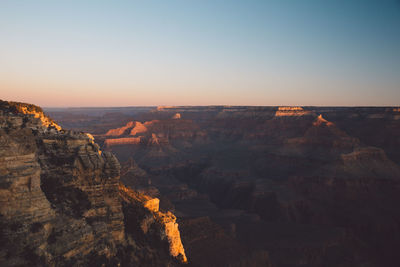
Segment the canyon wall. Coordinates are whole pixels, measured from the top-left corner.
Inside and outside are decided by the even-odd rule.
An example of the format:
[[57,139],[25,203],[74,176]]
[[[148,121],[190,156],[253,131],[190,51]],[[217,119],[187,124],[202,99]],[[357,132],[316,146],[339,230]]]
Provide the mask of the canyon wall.
[[[40,108],[29,104],[1,101],[0,106],[0,244],[0,266],[130,266],[134,265],[147,266],[172,266],[179,265],[187,261],[179,235],[178,227],[172,214],[145,213],[137,211],[148,208],[146,202],[138,201],[132,202],[121,196],[120,173],[120,164],[111,152],[102,152],[89,134],[65,130],[44,114]],[[140,229],[140,225],[147,223],[152,220],[151,230]],[[132,227],[139,227],[139,231],[132,231]]]

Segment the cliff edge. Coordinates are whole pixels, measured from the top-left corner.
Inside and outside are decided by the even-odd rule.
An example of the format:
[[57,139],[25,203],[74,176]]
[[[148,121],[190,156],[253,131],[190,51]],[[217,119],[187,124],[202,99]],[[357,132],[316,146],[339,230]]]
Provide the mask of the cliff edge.
[[[180,238],[178,227],[172,214],[162,214],[158,212],[140,213],[136,211],[146,209],[147,201],[131,201],[121,197],[121,189],[126,189],[120,182],[120,164],[111,152],[101,152],[91,135],[62,129],[37,106],[23,103],[0,101],[0,261],[0,266],[69,266],[73,265],[98,266],[129,266],[133,265],[150,266],[170,266],[179,265],[187,261]],[[152,231],[142,231],[138,237],[131,229],[153,219]]]

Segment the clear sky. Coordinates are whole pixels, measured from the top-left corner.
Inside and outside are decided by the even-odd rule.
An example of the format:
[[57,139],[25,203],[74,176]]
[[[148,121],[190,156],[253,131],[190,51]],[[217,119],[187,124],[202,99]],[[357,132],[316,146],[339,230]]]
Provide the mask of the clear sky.
[[0,0],[0,99],[28,102],[44,106],[117,106],[152,105],[400,105],[400,0],[394,0],[226,0],[200,0],[80,1]]

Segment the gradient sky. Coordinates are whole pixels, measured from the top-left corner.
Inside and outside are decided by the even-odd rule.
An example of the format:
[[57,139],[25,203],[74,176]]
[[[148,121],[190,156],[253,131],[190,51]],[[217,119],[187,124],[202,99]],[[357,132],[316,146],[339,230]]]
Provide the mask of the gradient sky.
[[122,106],[145,105],[392,105],[400,105],[400,1],[396,0],[273,0],[215,0],[67,1],[40,1],[0,0],[0,99],[29,102],[43,106]]

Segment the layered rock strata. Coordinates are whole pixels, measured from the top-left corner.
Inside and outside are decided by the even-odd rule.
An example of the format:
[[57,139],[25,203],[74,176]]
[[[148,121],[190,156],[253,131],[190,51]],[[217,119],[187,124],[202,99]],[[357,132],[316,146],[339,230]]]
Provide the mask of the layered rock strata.
[[141,231],[145,234],[150,231],[154,231],[157,236],[161,236],[162,240],[166,240],[168,242],[170,255],[177,258],[182,262],[187,262],[187,260],[183,246],[181,241],[180,234],[176,221],[176,217],[169,211],[165,213],[159,211],[159,198],[152,198],[142,194],[140,194],[126,187],[122,184],[120,184],[120,194],[127,204],[128,203],[133,205],[126,207],[130,209],[138,208],[142,211],[135,212],[138,213],[144,212],[146,220],[141,221],[140,225]]
[[[153,266],[174,266],[187,261],[179,235],[179,231],[172,214],[162,215],[154,213],[135,215],[136,221],[129,221],[130,214],[123,211],[151,207],[147,201],[133,203],[120,197],[119,186],[120,166],[118,160],[109,152],[101,152],[98,145],[94,143],[91,135],[64,130],[45,115],[38,107],[26,104],[0,101],[0,241],[0,266],[128,266],[132,265]],[[149,242],[147,233],[143,233],[144,242],[139,242],[129,230],[137,221],[156,220],[155,231]]]

